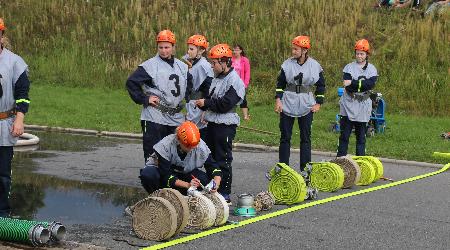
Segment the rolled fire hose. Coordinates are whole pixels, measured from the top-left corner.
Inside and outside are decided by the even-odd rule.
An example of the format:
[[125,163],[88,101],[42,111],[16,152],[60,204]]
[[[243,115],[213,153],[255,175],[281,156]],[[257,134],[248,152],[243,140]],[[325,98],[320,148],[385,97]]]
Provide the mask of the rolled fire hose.
[[269,192],[274,196],[276,204],[285,204],[289,205],[302,202],[305,198],[307,189],[303,177],[294,170],[287,165],[283,163],[278,163],[268,172],[267,176],[270,181],[269,184]]
[[343,156],[344,157],[339,157],[330,161],[330,162],[335,163],[341,167],[344,173],[344,181],[342,189],[343,188],[349,188],[358,183],[360,179],[361,175],[361,171],[358,164],[351,157]]
[[48,243],[50,237],[50,233],[46,226],[38,222],[32,221],[13,219],[0,217],[0,241],[10,241],[17,242],[34,246],[42,246]]
[[361,170],[361,175],[360,182],[356,184],[359,185],[363,185],[363,186],[371,184],[374,181],[376,174],[374,166],[368,161],[361,159],[356,160]]
[[353,156],[352,158],[356,160],[359,159],[365,160],[372,164],[372,165],[374,168],[375,172],[375,176],[374,181],[376,181],[383,177],[384,171],[383,165],[379,159],[373,156]]
[[201,230],[206,229],[214,225],[216,218],[216,210],[214,205],[212,201],[207,198],[202,194],[197,191],[195,196],[190,196],[186,197],[188,204],[189,210],[189,214],[190,214],[187,226],[185,228],[184,232],[194,232],[197,230]]
[[326,192],[333,192],[338,190],[343,187],[344,179],[344,173],[341,167],[335,163],[327,162],[315,162],[311,163],[312,167],[310,175],[311,187],[317,188],[319,191]]
[[150,196],[155,197],[160,197],[165,199],[171,203],[174,207],[176,211],[177,215],[177,228],[175,234],[176,235],[183,230],[186,226],[188,222],[189,218],[189,209],[188,204],[185,198],[178,190],[170,188],[163,188],[165,189],[160,189],[153,192]]
[[257,212],[269,210],[272,208],[275,203],[275,199],[273,195],[270,192],[264,191],[257,194],[254,200],[254,205],[253,205]]
[[177,229],[177,213],[173,205],[165,199],[160,197],[148,197],[135,204],[133,208],[132,221],[133,230],[139,238],[147,240],[162,241],[171,238],[175,233]]
[[214,226],[220,226],[226,223],[229,217],[229,208],[228,204],[222,195],[221,195],[217,192],[213,192],[215,193],[210,193],[204,194],[207,198],[211,200],[215,207],[216,211],[216,218],[214,224]]

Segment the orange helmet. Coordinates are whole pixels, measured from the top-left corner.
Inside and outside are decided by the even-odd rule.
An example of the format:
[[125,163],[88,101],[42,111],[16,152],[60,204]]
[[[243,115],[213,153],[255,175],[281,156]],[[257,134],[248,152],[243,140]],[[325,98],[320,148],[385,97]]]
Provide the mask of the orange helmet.
[[311,45],[310,44],[310,38],[307,36],[297,36],[292,40],[292,44],[296,45],[303,48],[310,49]]
[[199,144],[200,140],[200,133],[198,128],[195,124],[190,121],[186,121],[181,124],[177,129],[177,137],[180,143],[189,148],[193,148],[197,146]]
[[187,44],[193,44],[191,45],[202,47],[206,49],[208,46],[209,45],[205,36],[201,35],[194,35],[190,37],[189,37],[187,41]]
[[354,50],[357,50],[364,51],[368,53],[370,53],[370,46],[368,40],[364,39],[360,39],[362,40],[358,40],[355,45]]
[[231,58],[232,56],[232,51],[229,46],[228,44],[218,44],[216,45],[210,49],[208,56],[209,58],[214,59],[219,59],[224,57]]
[[173,44],[174,44],[176,43],[176,39],[174,33],[172,31],[168,30],[164,30],[160,32],[159,32],[158,36],[157,34],[156,42],[169,42]]
[[6,30],[6,27],[2,18],[0,18],[0,30],[2,31]]

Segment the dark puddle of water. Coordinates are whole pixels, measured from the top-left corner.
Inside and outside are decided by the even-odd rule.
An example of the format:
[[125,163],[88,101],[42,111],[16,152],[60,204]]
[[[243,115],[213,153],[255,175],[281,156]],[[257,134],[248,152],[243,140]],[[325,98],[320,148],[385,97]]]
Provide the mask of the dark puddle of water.
[[55,155],[44,151],[58,151],[81,152],[95,150],[96,147],[112,147],[128,142],[122,139],[54,133],[32,132],[41,139],[38,150],[31,152],[15,152],[13,163],[13,179],[10,202],[12,209],[12,216],[18,218],[41,221],[59,221],[66,225],[75,224],[98,224],[111,223],[113,219],[122,216],[125,207],[147,196],[141,188],[123,186],[83,182],[63,179],[52,176],[33,173],[37,166],[32,160],[36,158],[50,158]]

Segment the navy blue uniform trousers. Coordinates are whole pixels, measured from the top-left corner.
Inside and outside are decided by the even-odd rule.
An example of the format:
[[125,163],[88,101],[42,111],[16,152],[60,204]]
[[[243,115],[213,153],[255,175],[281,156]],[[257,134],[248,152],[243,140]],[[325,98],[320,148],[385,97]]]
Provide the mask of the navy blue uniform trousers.
[[176,126],[172,126],[164,125],[156,123],[149,121],[141,120],[141,126],[143,134],[143,147],[145,162],[147,162],[147,160],[154,151],[153,146],[166,136],[174,133],[176,128]]
[[208,131],[207,145],[211,151],[212,156],[219,166],[222,173],[222,177],[221,184],[218,190],[221,194],[231,194],[232,174],[232,162],[233,158],[232,153],[232,143],[235,137],[237,125],[230,125],[220,124],[209,122],[207,127]]
[[[311,127],[313,119],[313,112],[310,113],[302,117],[298,117],[298,124],[300,132],[300,170],[303,171],[307,164],[307,163],[311,162]],[[291,144],[291,140],[293,125],[295,121],[295,117],[293,117],[286,115],[282,112],[280,115],[280,121],[279,126],[281,134],[280,140],[279,151],[279,162],[289,165],[290,152]]]
[[0,146],[0,217],[8,217],[10,212],[9,196],[11,185],[11,163],[13,156],[13,146]]
[[353,127],[355,128],[356,144],[356,156],[365,156],[365,146],[366,138],[365,138],[367,126],[367,122],[360,122],[350,121],[347,116],[341,116],[340,121],[340,129],[341,131],[339,139],[339,144],[338,148],[337,157],[343,156],[347,155],[349,140]]

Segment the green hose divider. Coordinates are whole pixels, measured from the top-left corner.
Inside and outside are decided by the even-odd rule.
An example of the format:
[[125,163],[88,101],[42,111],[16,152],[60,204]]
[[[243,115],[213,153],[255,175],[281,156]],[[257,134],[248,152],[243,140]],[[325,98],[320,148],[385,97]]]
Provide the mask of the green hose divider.
[[302,176],[294,170],[287,165],[283,163],[278,163],[268,172],[268,178],[270,179],[269,186],[269,192],[274,196],[276,204],[284,204],[289,205],[302,202],[306,196],[306,191],[307,191],[305,182]]
[[450,153],[434,152],[433,155],[434,157],[438,157],[450,159]]
[[384,172],[384,168],[380,160],[377,158],[373,156],[353,156],[352,158],[355,160],[361,159],[370,162],[374,168],[375,172],[375,175],[374,182],[378,180],[382,177],[383,177]]
[[361,170],[361,177],[359,183],[356,184],[359,185],[365,186],[370,184],[375,180],[376,172],[374,167],[369,161],[361,159],[356,159],[358,160],[355,160],[358,164]]
[[364,194],[372,192],[397,186],[403,184],[426,178],[445,172],[450,168],[450,162],[447,165],[443,166],[440,170],[429,173],[416,176],[402,180],[393,182],[364,189],[348,193],[338,195],[327,198],[306,203],[294,206],[270,213],[258,216],[232,224],[225,225],[220,227],[201,232],[196,234],[190,235],[162,243],[143,248],[145,250],[155,250],[162,249],[198,239],[211,235],[245,226],[254,223],[279,216],[311,207],[323,204],[342,199]]
[[48,229],[47,230],[48,223],[44,225],[39,222],[23,220],[13,219],[0,217],[0,240],[5,241],[10,241],[17,242],[34,246],[42,246],[48,243],[50,237],[50,233]]
[[311,162],[312,170],[310,174],[311,186],[318,189],[319,191],[326,192],[333,192],[338,190],[342,188],[344,183],[344,173],[341,167],[335,163],[327,162]]

